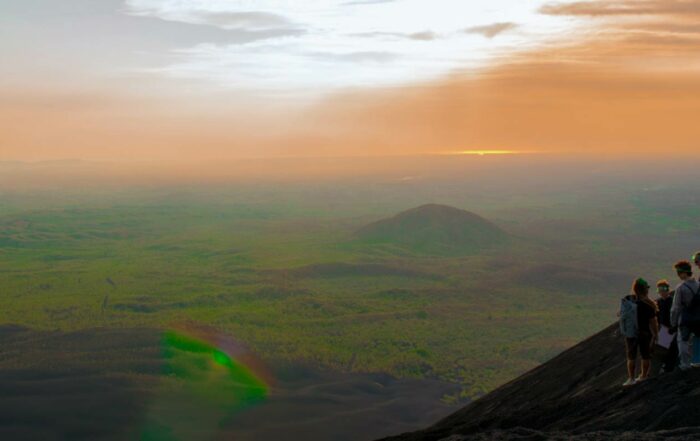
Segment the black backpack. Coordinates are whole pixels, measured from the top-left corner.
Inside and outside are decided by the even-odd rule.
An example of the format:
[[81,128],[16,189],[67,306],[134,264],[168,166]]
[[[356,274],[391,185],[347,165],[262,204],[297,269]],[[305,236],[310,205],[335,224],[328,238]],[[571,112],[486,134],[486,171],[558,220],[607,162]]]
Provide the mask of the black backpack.
[[690,304],[683,309],[681,320],[681,324],[684,326],[700,326],[700,286],[695,293],[688,285],[685,284],[683,285],[693,293],[693,297]]

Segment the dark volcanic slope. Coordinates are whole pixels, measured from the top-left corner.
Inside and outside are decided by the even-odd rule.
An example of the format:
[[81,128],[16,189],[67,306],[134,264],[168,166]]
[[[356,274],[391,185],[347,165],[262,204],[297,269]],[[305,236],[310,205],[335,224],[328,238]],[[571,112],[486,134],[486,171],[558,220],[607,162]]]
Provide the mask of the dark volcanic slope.
[[72,333],[50,332],[37,332],[16,326],[0,325],[0,440],[114,440],[137,439],[145,412],[148,395],[147,390],[153,387],[156,375],[160,370],[159,333],[148,329],[81,331]]
[[419,252],[435,253],[452,252],[473,252],[492,245],[503,242],[507,238],[507,234],[497,226],[478,215],[467,211],[444,205],[429,204],[403,212],[391,218],[385,219],[368,225],[356,232],[356,237],[361,240],[372,243],[388,243],[404,247]]
[[471,404],[426,430],[390,438],[394,440],[512,440],[577,439],[584,440],[635,439],[651,440],[660,439],[700,439],[700,369],[685,373],[677,372],[658,377],[628,389],[623,389],[620,385],[626,376],[625,371],[622,340],[615,325],[594,336],[550,361]]
[[[241,441],[292,440],[319,441],[324,440],[352,441],[375,438],[422,427],[456,410],[440,401],[443,395],[457,393],[459,386],[438,381],[416,380],[397,380],[385,375],[324,372],[296,365],[278,363],[272,366],[274,383],[265,402],[242,412],[229,412],[207,388],[196,389],[199,380],[206,379],[207,370],[198,371],[193,363],[188,369],[193,375],[181,376],[163,375],[162,331],[154,329],[95,329],[72,332],[45,332],[9,325],[0,325],[0,440],[22,441],[97,440],[187,441],[234,440]],[[179,437],[165,432],[152,436],[153,417],[169,423],[184,421],[187,434]]]

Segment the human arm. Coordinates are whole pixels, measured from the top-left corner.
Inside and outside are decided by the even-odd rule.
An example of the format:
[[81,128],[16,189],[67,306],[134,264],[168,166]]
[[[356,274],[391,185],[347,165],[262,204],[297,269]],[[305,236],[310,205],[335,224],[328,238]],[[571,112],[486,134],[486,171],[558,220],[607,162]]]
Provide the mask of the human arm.
[[675,329],[678,327],[682,305],[681,304],[682,291],[682,287],[678,287],[675,291],[671,308],[671,314],[670,323],[672,328]]

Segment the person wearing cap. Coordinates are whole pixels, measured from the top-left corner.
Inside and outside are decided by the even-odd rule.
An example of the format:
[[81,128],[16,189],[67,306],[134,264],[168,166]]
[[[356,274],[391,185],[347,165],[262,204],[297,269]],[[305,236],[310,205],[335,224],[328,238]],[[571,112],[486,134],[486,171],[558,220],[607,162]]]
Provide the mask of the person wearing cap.
[[700,292],[700,286],[693,276],[692,266],[690,262],[686,261],[680,261],[673,265],[681,282],[676,288],[671,310],[671,319],[672,331],[677,329],[679,331],[679,337],[677,338],[680,362],[679,367],[681,370],[685,371],[691,368],[690,340],[692,334],[700,336],[700,330],[696,329],[693,314],[693,298]]
[[[648,379],[651,365],[651,354],[658,337],[658,323],[657,319],[658,309],[656,303],[648,297],[650,286],[643,278],[638,278],[633,283],[631,295],[626,297],[625,300],[636,302],[637,326],[637,333],[636,337],[625,337],[627,362],[628,379],[622,386],[631,386],[644,380]],[[637,353],[641,354],[641,370],[639,376],[635,379],[636,363]]]
[[[673,301],[674,293],[670,288],[670,283],[665,279],[657,281],[657,291],[658,297],[656,301],[659,312],[658,317],[659,326],[665,328],[670,333],[671,327],[671,310]],[[678,363],[678,348],[676,339],[677,337],[676,333],[673,333],[673,339],[664,358],[660,373],[672,372],[676,367]]]

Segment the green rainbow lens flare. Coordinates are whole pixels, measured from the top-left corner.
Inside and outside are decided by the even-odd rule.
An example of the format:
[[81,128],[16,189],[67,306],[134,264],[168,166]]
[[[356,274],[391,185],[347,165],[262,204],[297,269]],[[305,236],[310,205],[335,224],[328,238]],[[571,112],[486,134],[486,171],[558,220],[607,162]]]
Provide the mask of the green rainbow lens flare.
[[165,441],[211,439],[221,437],[231,426],[235,426],[235,420],[243,412],[265,401],[269,395],[272,382],[271,377],[264,365],[253,353],[240,343],[211,329],[189,326],[181,326],[164,333],[162,339],[163,366],[162,371],[153,401],[146,416],[146,425],[141,435],[142,441]]

